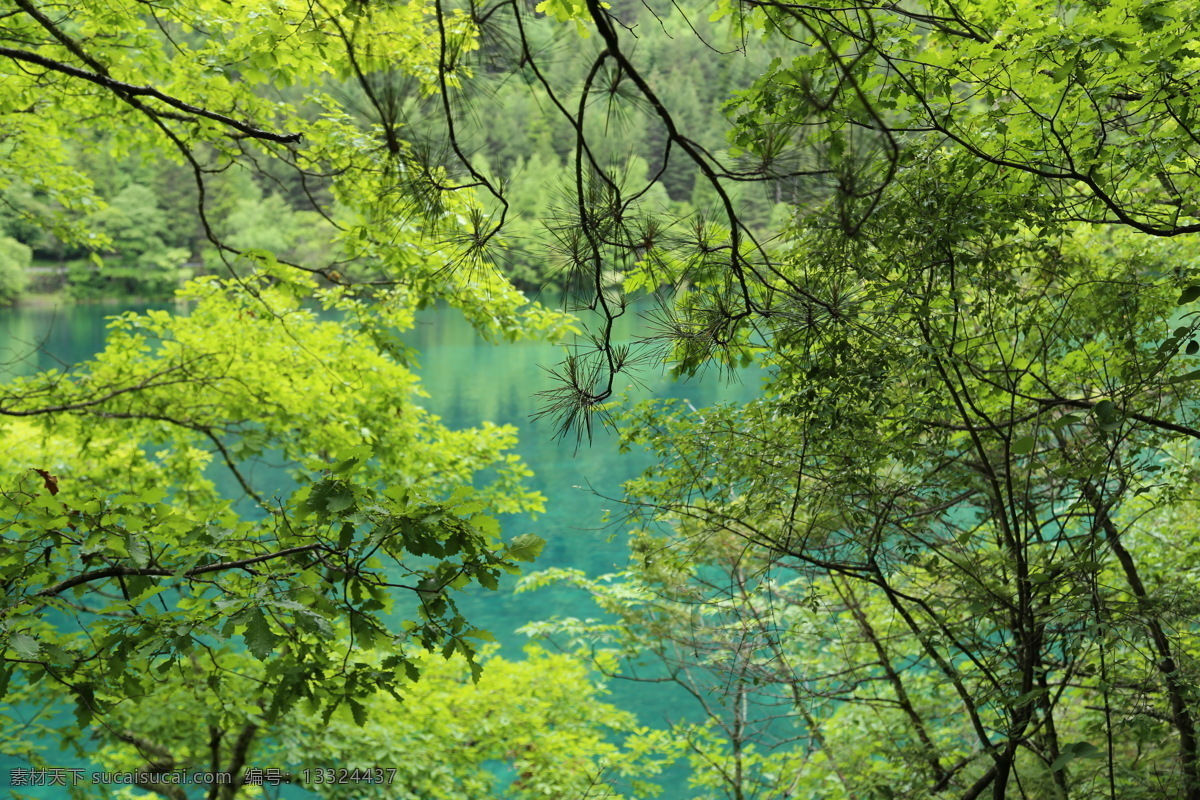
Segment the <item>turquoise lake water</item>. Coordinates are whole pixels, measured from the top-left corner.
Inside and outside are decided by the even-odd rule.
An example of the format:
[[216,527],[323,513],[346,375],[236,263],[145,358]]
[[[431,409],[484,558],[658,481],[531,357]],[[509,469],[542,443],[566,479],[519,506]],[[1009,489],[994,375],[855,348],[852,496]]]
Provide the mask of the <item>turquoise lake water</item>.
[[[596,575],[620,569],[626,558],[624,530],[601,524],[607,509],[619,518],[620,502],[621,484],[651,465],[649,457],[640,453],[618,455],[614,436],[603,433],[576,449],[574,440],[556,440],[552,421],[532,422],[529,417],[537,410],[536,392],[550,387],[553,380],[543,368],[558,362],[562,348],[540,342],[494,345],[482,341],[456,311],[433,308],[419,313],[416,328],[403,338],[420,352],[418,373],[429,396],[422,404],[451,427],[469,427],[485,421],[514,425],[520,429],[519,455],[536,471],[529,484],[547,496],[547,512],[534,519],[512,516],[503,520],[507,537],[531,531],[546,539],[547,545],[535,568],[571,566]],[[0,310],[0,378],[86,359],[102,347],[106,317],[122,311],[155,308],[174,309],[171,304],[110,306],[98,305]],[[494,632],[506,657],[518,658],[527,639],[516,630],[528,622],[554,615],[597,616],[595,606],[581,593],[549,589],[517,596],[512,593],[513,580],[508,580],[498,592],[472,591],[462,603],[471,621]],[[638,377],[645,387],[633,390],[632,398],[669,397],[685,399],[697,408],[728,400],[742,400],[758,392],[761,375],[747,370],[730,383],[714,375],[678,384],[659,372],[643,371]],[[638,714],[642,724],[657,726],[667,716],[678,718],[682,700],[658,686],[614,682],[611,701]],[[677,800],[687,795],[680,784],[683,775],[671,775],[662,800]],[[638,318],[629,314],[618,334],[630,340],[639,333]],[[0,781],[6,781],[8,767],[18,765],[0,757]],[[250,475],[264,481],[271,479],[267,467],[257,467]],[[55,798],[54,790],[41,794],[30,788],[29,796]]]

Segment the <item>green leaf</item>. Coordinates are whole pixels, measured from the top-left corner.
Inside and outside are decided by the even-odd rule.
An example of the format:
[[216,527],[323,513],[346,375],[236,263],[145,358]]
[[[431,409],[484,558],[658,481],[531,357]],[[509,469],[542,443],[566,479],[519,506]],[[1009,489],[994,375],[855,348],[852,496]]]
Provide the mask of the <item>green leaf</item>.
[[1019,694],[1013,700],[1013,709],[1021,708],[1022,705],[1027,705],[1034,702],[1039,698],[1044,696],[1049,691],[1044,688],[1034,688],[1034,690]]
[[1166,382],[1169,384],[1176,384],[1200,379],[1200,369],[1190,371],[1181,375],[1175,376],[1171,378]]
[[1110,400],[1102,400],[1095,405],[1093,409],[1093,414],[1099,423],[1099,427],[1103,430],[1108,431],[1114,430],[1120,426],[1121,422],[1114,402]]
[[356,725],[363,726],[366,724],[368,717],[367,708],[360,702],[352,697],[348,697],[347,702]]
[[543,539],[533,534],[524,534],[514,538],[508,546],[508,555],[516,560],[530,562],[536,559],[541,553],[546,543]]
[[1079,415],[1073,414],[1066,414],[1050,423],[1050,426],[1057,431],[1069,425],[1078,423],[1082,421],[1082,419]]
[[338,541],[338,549],[344,551],[349,549],[353,545],[356,530],[354,525],[349,522],[344,522],[340,529]]
[[1013,455],[1024,455],[1032,452],[1036,443],[1035,437],[1031,435],[1027,435],[1019,438],[1012,443],[1010,450]]
[[149,554],[140,536],[127,532],[125,535],[125,548],[134,564],[138,567],[145,568],[149,563]]
[[325,479],[312,486],[307,497],[303,502],[302,507],[306,510],[335,514],[347,510],[355,504],[355,496],[352,487],[343,481],[335,479]]
[[1190,303],[1200,297],[1200,285],[1192,285],[1185,288],[1181,293],[1177,301],[1179,305]]
[[89,683],[83,683],[75,686],[75,703],[74,714],[80,728],[86,728],[93,719],[96,709],[96,701],[93,688]]
[[33,637],[24,633],[17,633],[10,638],[9,643],[9,647],[14,651],[18,658],[33,660],[38,658],[41,648],[39,642]]
[[335,475],[343,475],[351,473],[372,457],[374,449],[368,445],[361,445],[356,447],[346,448],[338,452],[336,456],[337,463],[330,471]]
[[490,570],[482,569],[475,573],[475,580],[483,587],[493,591],[498,589],[499,584],[495,575]]
[[1065,745],[1062,749],[1059,756],[1051,765],[1051,771],[1059,771],[1066,767],[1069,763],[1077,758],[1094,758],[1100,755],[1100,749],[1088,742],[1077,742]]
[[248,649],[258,660],[265,660],[274,653],[276,648],[282,637],[272,631],[268,620],[260,608],[253,608],[247,616],[247,629],[243,635]]

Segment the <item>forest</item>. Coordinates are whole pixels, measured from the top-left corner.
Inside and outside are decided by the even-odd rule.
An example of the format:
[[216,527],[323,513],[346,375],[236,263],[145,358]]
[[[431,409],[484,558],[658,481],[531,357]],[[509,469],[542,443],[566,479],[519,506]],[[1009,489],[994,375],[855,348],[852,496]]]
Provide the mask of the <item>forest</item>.
[[[1199,0],[814,0],[244,0],[0,0],[0,306],[172,299],[175,305],[114,312],[95,356],[6,378],[0,385],[0,746],[13,798],[533,800],[903,800],[1200,800],[1200,331]],[[626,549],[615,571],[544,562],[556,541],[521,529],[552,502],[531,482],[556,468],[519,455],[516,426],[481,417],[459,427],[430,410],[433,372],[409,336],[430,309],[455,315],[499,352],[536,344],[553,383],[536,392],[536,420],[565,450],[652,465],[622,486],[605,523]],[[634,400],[623,388],[663,373],[678,379],[757,377],[740,401]],[[587,614],[532,599],[524,652],[500,646],[467,598],[579,598]],[[612,690],[628,683],[687,705],[670,719],[641,715]]]

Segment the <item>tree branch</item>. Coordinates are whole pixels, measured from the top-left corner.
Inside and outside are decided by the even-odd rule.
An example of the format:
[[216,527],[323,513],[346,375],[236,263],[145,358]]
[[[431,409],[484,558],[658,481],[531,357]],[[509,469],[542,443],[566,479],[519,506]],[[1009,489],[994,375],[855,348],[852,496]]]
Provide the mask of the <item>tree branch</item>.
[[239,560],[221,562],[195,567],[180,573],[171,569],[148,567],[142,568],[122,566],[113,566],[81,573],[30,595],[19,599],[12,605],[0,611],[0,621],[11,614],[23,603],[38,598],[54,597],[77,586],[96,581],[117,577],[141,576],[146,577],[171,577],[176,576],[187,579],[204,574],[235,569],[242,569],[251,565],[276,559],[299,553],[313,551],[324,547],[323,543],[315,542],[270,553]]
[[151,109],[133,99],[139,97],[150,97],[187,113],[213,120],[236,130],[246,137],[283,144],[294,144],[301,141],[302,133],[279,134],[259,129],[228,116],[187,103],[148,86],[140,86],[119,81],[110,77],[66,64],[32,52],[6,47],[0,47],[0,56],[36,65],[96,84],[113,92],[120,97],[150,114],[185,121],[195,121],[187,117]]

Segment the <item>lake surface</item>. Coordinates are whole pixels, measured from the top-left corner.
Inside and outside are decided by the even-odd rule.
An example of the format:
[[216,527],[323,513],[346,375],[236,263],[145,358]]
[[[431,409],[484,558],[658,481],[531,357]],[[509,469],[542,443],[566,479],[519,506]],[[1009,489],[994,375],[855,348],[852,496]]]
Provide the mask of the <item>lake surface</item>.
[[[470,427],[485,421],[514,425],[521,431],[517,451],[535,473],[529,484],[547,496],[547,511],[535,519],[511,515],[502,520],[507,538],[525,532],[536,533],[548,542],[534,569],[568,565],[596,575],[620,569],[626,561],[624,530],[602,524],[607,509],[620,519],[619,501],[622,483],[652,464],[644,453],[617,454],[615,438],[605,431],[576,449],[574,439],[556,440],[552,420],[533,422],[529,417],[537,411],[536,393],[554,384],[544,367],[557,364],[563,348],[543,343],[488,344],[452,309],[429,309],[418,314],[416,327],[403,338],[419,351],[417,372],[429,397],[422,404],[453,428]],[[174,304],[126,304],[0,310],[0,377],[9,377],[84,360],[102,348],[107,317],[127,310],[174,309]],[[553,616],[598,616],[598,610],[583,593],[551,589],[519,595],[511,593],[515,578],[502,583],[499,592],[472,591],[461,604],[471,622],[494,632],[506,658],[519,658],[527,639],[516,630],[528,622]],[[761,373],[743,370],[737,383],[722,381],[714,374],[699,380],[675,382],[660,372],[647,370],[637,375],[644,388],[631,387],[631,398],[666,397],[686,399],[697,408],[728,400],[742,400],[758,392]],[[611,684],[611,701],[638,714],[642,724],[658,726],[668,714],[678,719],[681,699],[659,686],[618,682]],[[671,775],[664,782],[663,800],[677,800],[685,795],[681,775]],[[617,336],[630,341],[639,334],[639,319],[630,313],[623,321]],[[0,780],[7,780],[7,762],[0,758]],[[40,796],[31,788],[30,796],[54,797],[53,791]]]

